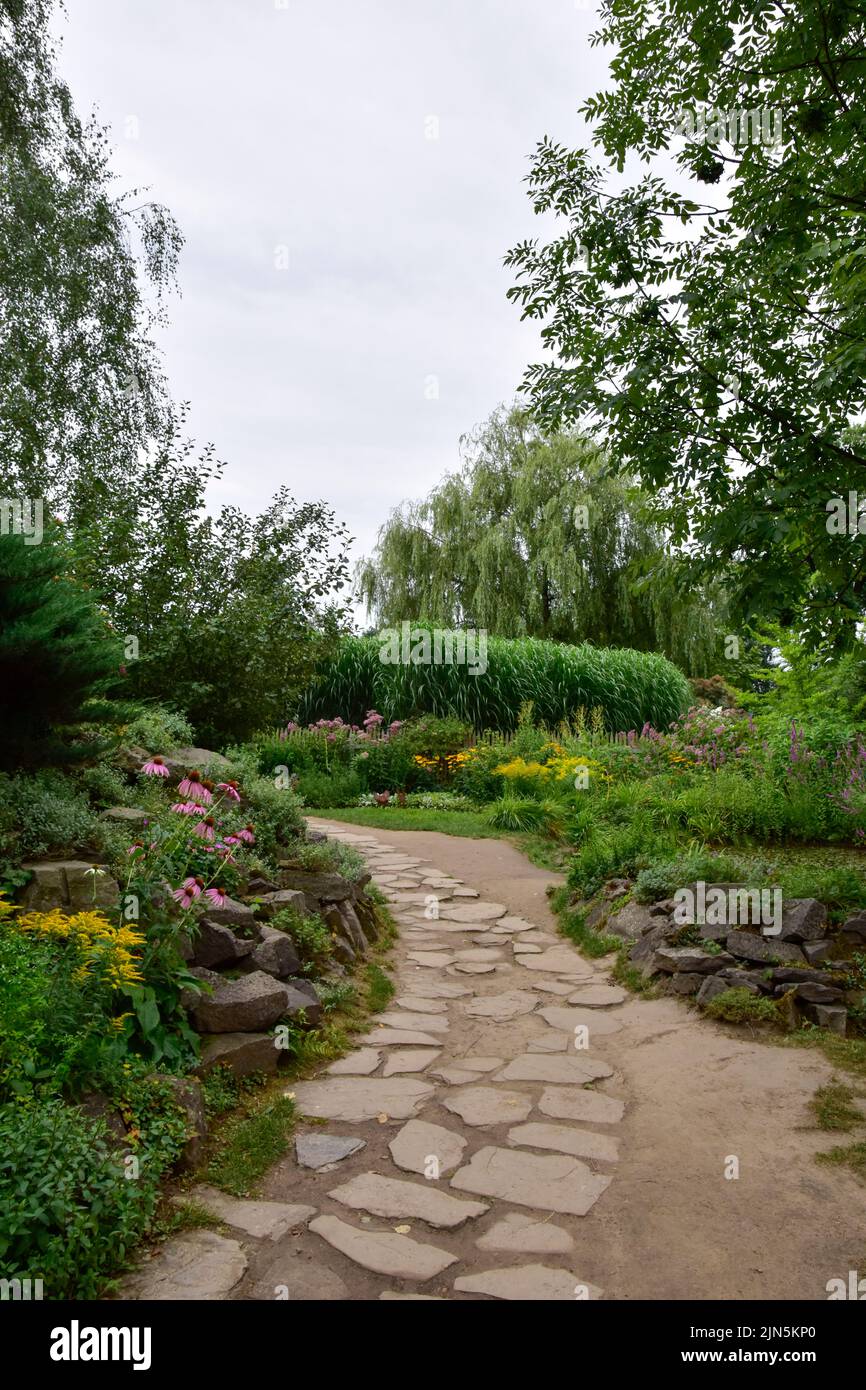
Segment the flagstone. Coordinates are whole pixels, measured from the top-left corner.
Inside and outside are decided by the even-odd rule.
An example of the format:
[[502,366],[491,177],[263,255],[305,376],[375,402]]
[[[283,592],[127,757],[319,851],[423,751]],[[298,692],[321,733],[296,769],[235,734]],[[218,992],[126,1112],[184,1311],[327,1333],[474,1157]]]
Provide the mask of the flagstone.
[[457,1261],[457,1256],[431,1245],[412,1240],[408,1236],[385,1232],[380,1233],[354,1227],[333,1216],[322,1216],[310,1223],[310,1228],[330,1245],[363,1267],[375,1273],[412,1280],[427,1281]]
[[624,1117],[624,1103],[618,1099],[590,1089],[568,1089],[558,1086],[545,1088],[537,1107],[546,1116],[598,1124],[616,1124]]
[[472,975],[484,975],[495,973],[498,967],[492,963],[488,963],[469,961],[459,961],[452,966],[450,971],[455,971],[461,974]]
[[567,1253],[573,1249],[574,1241],[568,1232],[547,1218],[540,1219],[527,1213],[515,1212],[507,1215],[491,1227],[475,1242],[479,1249],[497,1251],[508,1253],[551,1254]]
[[290,1229],[305,1224],[318,1210],[312,1206],[259,1200],[237,1199],[207,1185],[197,1185],[186,1195],[172,1199],[178,1202],[190,1200],[203,1207],[216,1219],[255,1238],[279,1241]]
[[468,1141],[461,1135],[440,1125],[418,1120],[409,1120],[388,1145],[393,1160],[397,1166],[405,1170],[425,1174],[431,1158],[437,1161],[439,1174],[443,1176],[452,1171],[462,1160],[463,1151]]
[[611,1178],[594,1172],[584,1163],[574,1157],[555,1155],[538,1155],[490,1146],[479,1150],[450,1180],[450,1187],[539,1209],[580,1216],[585,1215],[610,1184]]
[[447,1017],[436,1015],[432,1017],[424,1012],[414,1013],[407,1011],[396,1010],[386,1012],[376,1016],[376,1023],[385,1026],[401,1028],[421,1028],[433,1032],[446,1033],[449,1029],[449,1023]]
[[423,968],[440,969],[452,964],[456,959],[455,955],[433,952],[412,951],[408,953],[408,959]]
[[537,1123],[529,1123],[512,1128],[508,1133],[508,1142],[532,1148],[548,1149],[585,1159],[606,1162],[618,1162],[618,1140],[608,1135],[598,1134],[572,1126]]
[[613,1069],[606,1064],[592,1059],[584,1055],[544,1055],[524,1053],[513,1059],[494,1079],[498,1081],[541,1081],[550,1083],[581,1084],[613,1075]]
[[378,1028],[361,1037],[360,1042],[378,1046],[439,1046],[441,1041],[431,1033],[406,1029]]
[[381,1052],[372,1048],[361,1048],[334,1062],[326,1070],[329,1075],[368,1075],[376,1069],[381,1059]]
[[483,1073],[471,1071],[458,1066],[447,1066],[440,1069],[433,1070],[430,1074],[436,1078],[444,1081],[450,1085],[462,1085],[481,1080]]
[[571,1040],[565,1035],[554,1032],[530,1039],[526,1045],[528,1053],[545,1053],[564,1052],[569,1048]]
[[537,954],[527,954],[520,962],[524,967],[533,971],[543,971],[555,976],[569,976],[588,977],[589,973],[585,964],[577,954],[567,946],[553,946]]
[[414,1048],[406,1050],[399,1049],[388,1054],[382,1073],[385,1078],[395,1074],[418,1072],[422,1071],[438,1058],[441,1054],[441,1049]]
[[409,1078],[334,1077],[326,1079],[296,1083],[293,1092],[298,1113],[314,1117],[356,1122],[375,1119],[382,1113],[393,1119],[406,1119],[412,1117],[420,1104],[428,1100],[434,1093],[434,1087],[425,1081]]
[[436,1188],[432,1182],[419,1183],[386,1177],[371,1171],[358,1175],[328,1193],[331,1198],[350,1208],[369,1212],[373,1215],[395,1219],[416,1218],[435,1228],[453,1229],[485,1213],[490,1207],[485,1203],[457,1199]]
[[395,998],[392,1002],[396,1007],[426,1014],[440,1014],[446,1012],[448,1008],[448,1004],[442,1000],[425,998],[421,995],[403,995]]
[[591,1009],[552,1007],[544,1007],[537,1012],[553,1028],[572,1033],[579,1027],[587,1027],[590,1037],[594,1034],[598,1036],[611,1034],[620,1031],[623,1025],[618,1019],[597,1012]]
[[583,987],[570,996],[568,1002],[589,1008],[599,1008],[621,1004],[628,998],[627,992],[618,987],[600,984]]
[[296,1156],[299,1165],[315,1169],[329,1168],[362,1149],[366,1146],[366,1141],[353,1136],[341,1136],[323,1132],[311,1132],[296,1136],[295,1142]]
[[473,1017],[489,1018],[495,1021],[508,1021],[518,1016],[530,1013],[536,1006],[539,1001],[537,995],[529,991],[516,989],[492,995],[476,995],[466,1007],[465,1012]]
[[454,1289],[460,1291],[487,1294],[495,1298],[514,1301],[573,1301],[577,1298],[596,1300],[603,1296],[602,1290],[581,1280],[566,1270],[536,1264],[495,1269],[477,1274],[462,1276],[455,1280]]
[[465,904],[449,903],[442,909],[442,916],[450,920],[465,923],[474,923],[494,920],[503,916],[507,911],[507,907],[503,904],[493,902],[479,901]]
[[411,992],[413,996],[425,999],[454,999],[471,995],[471,988],[453,983],[423,978],[423,979],[413,976]]
[[478,947],[457,949],[456,955],[460,961],[483,962],[495,962],[503,959],[503,953],[501,949]]
[[442,1104],[449,1110],[459,1115],[468,1125],[492,1125],[526,1119],[532,1109],[532,1098],[527,1094],[487,1085],[470,1086],[442,1097]]

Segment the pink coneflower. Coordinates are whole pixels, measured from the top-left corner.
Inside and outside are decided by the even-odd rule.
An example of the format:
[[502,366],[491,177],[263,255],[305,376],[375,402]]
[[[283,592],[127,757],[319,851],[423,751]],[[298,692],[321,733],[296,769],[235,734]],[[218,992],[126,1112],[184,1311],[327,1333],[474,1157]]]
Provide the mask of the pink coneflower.
[[241,800],[237,782],[233,781],[221,782],[217,784],[217,790],[223,792],[230,800],[239,801]]
[[178,813],[188,815],[199,813],[204,809],[199,803],[191,801],[172,803],[171,810]]
[[139,852],[142,852],[144,848],[142,842],[136,842],[128,847],[127,852],[128,855],[132,855]]
[[215,836],[215,831],[214,829],[215,823],[212,817],[204,817],[194,828],[193,833],[201,837],[209,840],[213,840]]
[[170,776],[169,769],[161,757],[155,756],[145,763],[140,770],[141,773],[151,776],[157,776],[166,778]]
[[224,846],[233,846],[241,843],[239,836],[231,834],[224,837]]
[[255,835],[252,825],[248,825],[238,832],[238,839],[246,843],[251,844],[255,844]]
[[196,898],[201,895],[203,888],[203,881],[199,878],[191,876],[185,879],[183,885],[171,894],[183,909],[189,908]]
[[219,887],[216,886],[205,889],[205,896],[215,907],[222,908],[225,904],[227,896],[224,890]]
[[180,782],[178,790],[181,795],[197,800],[208,805],[212,800],[211,793],[203,782],[198,771],[194,770]]

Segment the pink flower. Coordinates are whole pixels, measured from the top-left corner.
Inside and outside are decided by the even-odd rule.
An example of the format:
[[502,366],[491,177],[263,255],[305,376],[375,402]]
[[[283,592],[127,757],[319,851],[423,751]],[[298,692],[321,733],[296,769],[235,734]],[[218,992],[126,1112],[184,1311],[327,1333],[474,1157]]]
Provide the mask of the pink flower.
[[182,908],[188,909],[197,897],[202,893],[202,879],[190,876],[185,879],[182,887],[175,890],[172,895]]
[[155,756],[145,763],[140,770],[143,774],[162,777],[166,778],[170,776],[169,770],[161,757]]
[[197,800],[205,804],[210,804],[212,800],[211,793],[203,783],[198,771],[192,771],[180,782],[178,790],[180,794]]
[[238,839],[249,844],[255,844],[255,834],[251,825],[248,825],[238,832]]
[[229,799],[239,802],[241,798],[239,792],[237,783],[233,780],[228,782],[221,782],[217,784],[217,790],[224,792]]
[[239,836],[230,834],[224,837],[224,845],[229,846],[233,846],[241,843]]
[[193,834],[209,840],[214,840],[214,827],[215,823],[212,817],[206,817],[200,821],[194,828]]
[[127,852],[128,855],[132,855],[143,851],[143,846],[140,842],[136,842],[128,847]]
[[215,906],[220,908],[224,906],[227,896],[224,890],[218,887],[211,887],[205,890],[205,897]]
[[188,815],[199,813],[200,814],[203,808],[200,804],[192,801],[174,803],[171,807],[171,810],[178,813]]

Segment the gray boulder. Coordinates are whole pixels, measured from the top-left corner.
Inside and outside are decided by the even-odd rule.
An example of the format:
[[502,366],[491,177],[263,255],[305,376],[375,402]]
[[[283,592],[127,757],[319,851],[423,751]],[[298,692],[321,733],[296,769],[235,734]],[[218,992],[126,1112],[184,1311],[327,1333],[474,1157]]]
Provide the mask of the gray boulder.
[[228,1066],[236,1076],[241,1077],[257,1072],[276,1072],[281,1052],[275,1047],[273,1035],[266,1033],[217,1033],[205,1037],[202,1042],[200,1063],[197,1069],[202,1076],[214,1067],[221,1065]]
[[352,885],[338,873],[326,871],[315,871],[299,869],[282,863],[280,869],[281,886],[285,889],[294,889],[320,902],[340,902],[352,896]]
[[706,979],[711,977],[695,972],[681,972],[670,976],[670,988],[674,993],[689,996],[697,994]]
[[636,941],[656,924],[656,920],[647,907],[630,900],[619,912],[613,913],[607,918],[606,931],[629,941]]
[[262,940],[253,949],[249,958],[249,969],[259,969],[278,978],[282,978],[293,975],[300,967],[301,961],[294,943],[287,934],[264,924],[261,928]]
[[701,976],[701,983],[697,993],[697,1002],[703,1006],[725,991],[735,987],[732,982],[720,975]]
[[306,988],[298,988],[296,982],[290,980],[286,985],[288,998],[284,1016],[296,1020],[302,1016],[305,1023],[312,1026],[319,1023],[323,1014],[323,1007],[315,990],[311,985]]
[[307,894],[299,890],[287,889],[281,889],[276,891],[261,894],[259,898],[259,912],[261,916],[272,917],[276,911],[286,908],[292,908],[302,915],[308,915],[309,909]]
[[662,946],[655,953],[653,964],[659,969],[669,973],[678,973],[683,972],[704,975],[717,973],[721,970],[734,964],[732,957],[723,952],[712,953],[697,947],[680,947]]
[[222,907],[208,907],[207,916],[212,922],[230,927],[236,932],[243,931],[250,939],[259,940],[259,931],[252,908],[227,896]]
[[832,1005],[816,1004],[810,1007],[809,1012],[818,1026],[844,1037],[847,1031],[847,1023],[848,1013],[846,1007],[839,1005]]
[[799,945],[793,942],[781,940],[777,937],[767,937],[748,931],[736,930],[728,933],[726,939],[727,949],[734,955],[752,961],[772,963],[804,963],[805,959]]
[[238,961],[251,954],[255,946],[255,941],[239,939],[230,928],[214,921],[209,916],[200,918],[197,924],[198,932],[193,944],[193,958],[196,965],[211,969]]
[[193,1077],[182,1077],[166,1074],[158,1074],[158,1079],[168,1085],[172,1091],[175,1101],[183,1112],[187,1123],[187,1139],[177,1164],[180,1171],[192,1171],[197,1168],[203,1156],[205,1142],[207,1135],[207,1124],[200,1081]]
[[783,941],[806,942],[818,941],[826,935],[827,909],[824,904],[812,898],[783,900],[782,927],[779,938]]
[[20,866],[33,875],[23,892],[23,904],[30,911],[43,912],[58,908],[69,915],[84,911],[117,909],[120,890],[117,881],[107,871],[104,865],[95,865],[82,860],[58,860],[54,861],[27,861]]
[[261,1032],[274,1026],[286,1012],[289,1005],[289,992],[286,986],[261,970],[238,979],[224,982],[209,999],[202,998],[195,1007],[193,1013],[196,1028],[202,1033]]

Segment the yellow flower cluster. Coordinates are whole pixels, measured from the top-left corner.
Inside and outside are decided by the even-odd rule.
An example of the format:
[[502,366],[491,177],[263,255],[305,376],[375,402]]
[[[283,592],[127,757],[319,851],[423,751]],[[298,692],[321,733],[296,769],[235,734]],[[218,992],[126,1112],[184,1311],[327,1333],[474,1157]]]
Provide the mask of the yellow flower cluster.
[[444,767],[450,772],[454,772],[466,763],[470,761],[475,754],[476,750],[472,748],[451,754],[429,757],[420,754],[414,755],[414,762],[419,766],[430,769],[438,769]]
[[550,744],[541,751],[555,750],[555,755],[546,762],[528,761],[519,756],[493,769],[494,773],[515,781],[536,781],[545,783],[553,781],[573,780],[579,769],[586,769],[588,775],[600,781],[609,782],[610,777],[606,770],[595,760],[582,756],[570,756],[560,745]]
[[[113,926],[99,911],[86,911],[66,916],[59,908],[46,912],[24,912],[14,920],[14,929],[35,937],[65,943],[71,946],[80,960],[73,976],[77,983],[84,983],[90,975],[96,977],[114,988],[142,983],[140,962],[133,953],[144,944],[144,935],[127,925]],[[7,918],[17,909],[0,902],[0,917]]]

